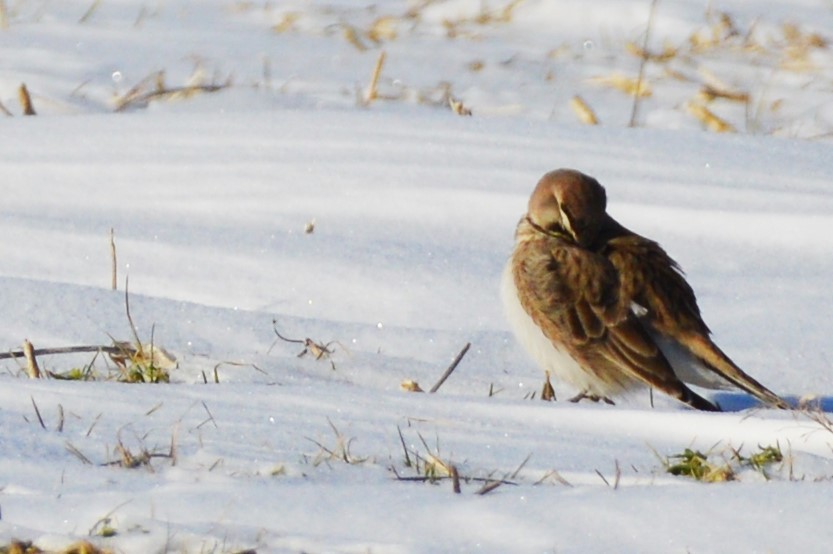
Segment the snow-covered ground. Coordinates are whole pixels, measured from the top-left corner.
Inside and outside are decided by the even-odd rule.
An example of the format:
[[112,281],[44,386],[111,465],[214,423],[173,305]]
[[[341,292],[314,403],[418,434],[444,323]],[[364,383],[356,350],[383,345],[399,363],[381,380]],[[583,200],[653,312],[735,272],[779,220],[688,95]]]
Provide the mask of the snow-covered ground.
[[[638,128],[628,129],[632,99],[593,80],[619,71],[635,77],[640,59],[627,53],[627,42],[642,43],[650,2],[521,2],[500,22],[505,2],[439,1],[420,6],[399,2],[49,2],[7,0],[0,66],[0,103],[16,117],[3,118],[0,153],[0,347],[15,350],[27,338],[40,348],[130,340],[123,285],[129,275],[130,308],[139,336],[177,356],[170,384],[131,385],[108,381],[29,380],[16,361],[1,361],[0,387],[0,546],[15,537],[55,551],[83,538],[116,552],[531,552],[825,552],[832,539],[828,511],[833,487],[833,432],[806,414],[760,410],[742,393],[717,394],[727,414],[697,414],[660,397],[635,396],[612,406],[538,401],[543,377],[510,336],[498,299],[498,280],[529,193],[540,174],[557,167],[575,167],[595,176],[607,187],[610,212],[627,226],[658,240],[684,267],[718,343],[748,372],[793,402],[810,394],[832,411],[833,195],[829,137],[833,121],[833,61],[825,33],[833,27],[833,9],[826,2],[714,2],[708,15],[700,2],[658,3],[651,35],[652,52],[669,43],[688,51],[645,67],[654,94],[640,104]],[[738,469],[733,482],[706,484],[667,474],[662,463],[690,446]],[[720,98],[707,106],[741,132],[722,136],[705,131],[686,107],[705,83],[751,94],[747,105]],[[140,95],[157,93],[156,71],[165,71],[163,88],[231,84],[221,91],[143,101]],[[473,347],[436,394],[405,393],[399,384],[410,379],[427,391],[467,341]],[[449,480],[417,482],[432,458],[456,467],[463,481],[459,496]],[[759,473],[734,459],[777,444],[786,458]],[[60,374],[90,362],[92,354],[41,356],[41,367]],[[286,337],[331,343],[332,355],[319,360],[275,336],[274,328]],[[581,127],[568,102],[578,94],[596,111],[602,126]],[[376,101],[361,105],[380,50],[387,53]],[[810,68],[784,65],[799,40],[808,41]],[[154,455],[149,464],[120,468],[119,448]],[[38,116],[22,118],[16,93],[25,81]],[[475,113],[463,118],[438,104],[448,91]],[[688,37],[714,30],[717,21],[727,34],[708,49]],[[119,291],[111,291],[110,228],[116,240]],[[476,494],[490,477],[509,481],[484,495]],[[387,30],[376,45],[366,32],[372,28]],[[555,382],[559,400],[576,392]]]

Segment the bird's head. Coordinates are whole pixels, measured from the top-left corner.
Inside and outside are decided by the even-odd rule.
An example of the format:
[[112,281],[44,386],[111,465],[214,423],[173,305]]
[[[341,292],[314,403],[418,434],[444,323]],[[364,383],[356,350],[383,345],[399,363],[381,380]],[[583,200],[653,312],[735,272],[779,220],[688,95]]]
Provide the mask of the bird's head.
[[528,207],[527,218],[534,228],[548,235],[569,239],[584,247],[589,246],[596,237],[605,219],[606,199],[605,189],[597,180],[578,171],[569,169],[558,169],[545,174],[538,183],[530,198]]

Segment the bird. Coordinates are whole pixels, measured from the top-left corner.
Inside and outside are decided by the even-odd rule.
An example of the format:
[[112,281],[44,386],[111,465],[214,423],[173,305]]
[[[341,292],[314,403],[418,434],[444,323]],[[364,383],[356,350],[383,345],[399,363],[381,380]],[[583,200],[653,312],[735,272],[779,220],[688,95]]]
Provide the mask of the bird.
[[559,169],[546,173],[538,182],[515,232],[515,245],[501,278],[501,295],[508,320],[519,342],[543,370],[565,381],[581,391],[572,400],[588,399],[613,403],[612,398],[646,387],[663,393],[692,408],[705,411],[721,411],[719,406],[690,389],[689,384],[711,389],[739,388],[771,407],[789,409],[788,403],[739,368],[711,339],[711,333],[702,318],[695,294],[676,261],[656,242],[628,230],[607,213],[606,189],[594,178],[573,169]]

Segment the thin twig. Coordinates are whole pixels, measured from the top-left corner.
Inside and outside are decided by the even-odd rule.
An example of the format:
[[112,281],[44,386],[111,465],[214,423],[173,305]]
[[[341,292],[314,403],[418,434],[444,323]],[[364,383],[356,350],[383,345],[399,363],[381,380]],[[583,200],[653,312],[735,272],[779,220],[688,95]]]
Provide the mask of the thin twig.
[[63,432],[63,429],[65,421],[65,417],[64,410],[62,404],[59,403],[58,406],[59,418],[59,422],[57,427],[57,431],[60,433]]
[[125,306],[126,316],[132,333],[135,341],[135,346],[137,351],[142,351],[142,345],[135,326],[130,312],[129,301],[129,276],[125,276]]
[[198,92],[216,92],[227,88],[231,86],[231,81],[225,83],[219,84],[189,85],[180,87],[164,88],[141,94],[137,94],[119,102],[116,108],[115,112],[123,112],[132,105],[137,104],[141,105],[146,104],[153,100],[171,97],[178,95],[189,95]]
[[647,27],[643,43],[642,54],[636,86],[634,89],[634,101],[631,115],[629,123],[629,127],[635,127],[638,115],[639,106],[641,97],[639,93],[642,89],[645,67],[649,58],[648,49],[649,39],[653,24],[654,17],[658,0],[652,0],[649,15]]
[[76,447],[71,443],[68,440],[65,445],[67,451],[74,455],[86,465],[93,465],[93,462],[87,457]]
[[302,339],[292,339],[285,337],[277,330],[276,323],[277,323],[275,319],[271,322],[273,323],[273,331],[278,338],[286,342],[302,344],[306,344],[306,341]]
[[111,264],[111,290],[117,290],[117,264],[116,247],[114,237],[114,228],[110,227],[110,242]]
[[451,364],[433,387],[428,391],[431,393],[435,393],[456,368],[469,349],[471,345],[469,341],[463,348],[456,357]]
[[534,483],[534,485],[540,485],[546,480],[551,477],[561,484],[570,487],[574,486],[568,481],[556,470],[552,469],[545,473],[543,477]]
[[46,431],[46,427],[42,417],[35,401],[33,397],[30,396],[31,401],[35,411],[36,415],[41,427]]
[[[400,476],[398,473],[394,471],[394,475],[397,481],[430,482],[435,482],[445,480],[452,479],[451,475],[446,476],[442,475],[408,476]],[[461,476],[460,479],[466,482],[493,483],[497,482],[502,485],[508,485],[517,486],[518,483],[506,480],[481,477],[473,477]]]
[[512,479],[516,478],[519,473],[525,466],[528,463],[532,456],[531,452],[521,463],[517,468],[509,477]]
[[397,428],[399,435],[400,441],[402,446],[405,457],[405,463],[406,467],[411,467],[412,464],[410,458],[401,429],[397,424]]
[[[59,347],[49,348],[32,348],[32,356],[94,352],[103,352],[109,354],[123,354],[127,352],[134,351],[134,349],[125,345],[114,346],[98,345],[84,345],[80,346]],[[26,357],[26,353],[23,349],[19,350],[4,352],[0,352],[0,359],[13,359]]]
[[100,412],[95,418],[85,434],[85,437],[89,437],[95,427],[99,421],[102,415]]
[[487,480],[484,484],[475,494],[481,495],[485,495],[494,490],[505,483],[499,480]]
[[201,403],[209,417],[210,422],[211,421],[215,428],[219,428],[218,427],[217,423],[213,415],[209,409],[205,401],[201,401]]
[[94,0],[93,2],[79,20],[78,23],[86,23],[91,17],[101,4],[101,0]]
[[370,83],[365,95],[365,104],[369,104],[373,101],[378,98],[378,84],[383,66],[386,58],[386,54],[385,51],[381,51],[378,57],[372,74]]

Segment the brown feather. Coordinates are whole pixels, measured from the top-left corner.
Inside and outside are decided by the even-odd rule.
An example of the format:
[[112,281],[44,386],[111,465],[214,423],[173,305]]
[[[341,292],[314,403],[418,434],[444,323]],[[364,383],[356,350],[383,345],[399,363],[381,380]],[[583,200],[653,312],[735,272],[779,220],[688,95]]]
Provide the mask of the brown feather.
[[766,403],[779,408],[789,408],[786,402],[739,368],[710,338],[710,331],[702,318],[694,291],[687,282],[678,264],[657,243],[630,231],[608,216],[593,248],[606,257],[615,268],[619,276],[619,301],[624,305],[638,304],[648,311],[641,319],[657,333],[675,341],[703,364],[705,368]]
[[[619,280],[614,266],[603,256],[562,238],[539,233],[531,233],[517,245],[514,257],[516,261],[514,276],[518,290],[529,291],[520,298],[524,309],[559,350],[564,349],[590,374],[607,387],[627,389],[638,383],[642,383],[702,409],[716,409],[713,405],[695,395],[679,380],[665,357],[634,315],[619,313]],[[591,391],[604,396],[605,390]]]

